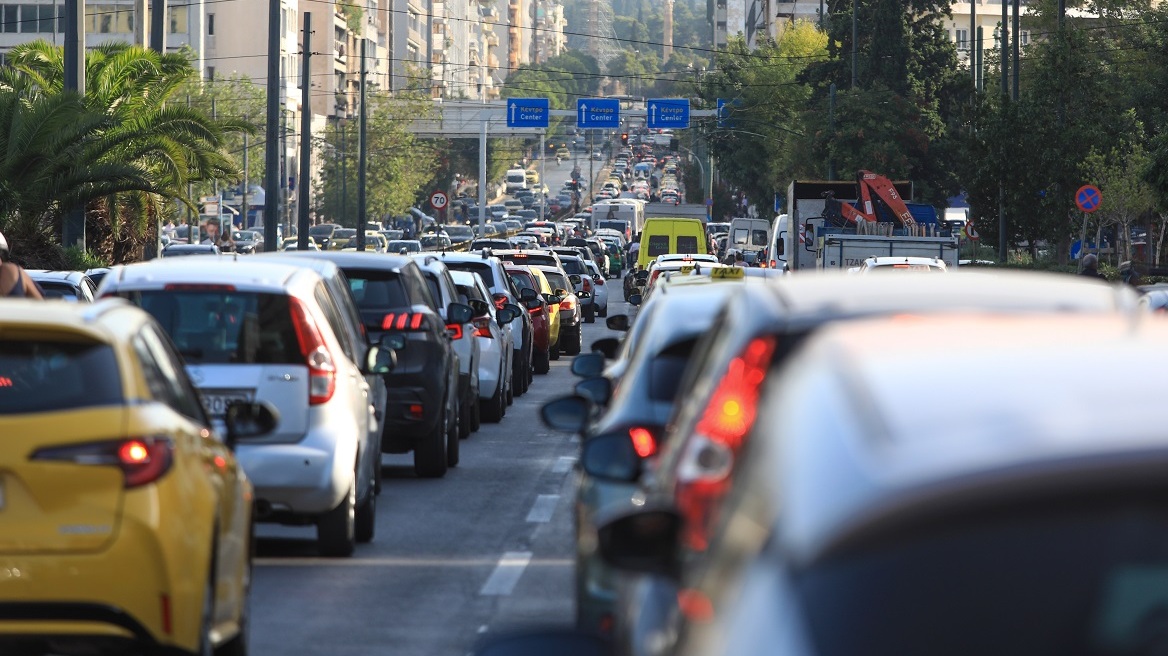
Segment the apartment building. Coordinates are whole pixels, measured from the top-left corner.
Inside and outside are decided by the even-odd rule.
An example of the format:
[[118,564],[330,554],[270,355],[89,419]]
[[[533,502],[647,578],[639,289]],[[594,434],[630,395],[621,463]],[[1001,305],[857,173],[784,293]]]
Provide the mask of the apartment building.
[[431,37],[431,57],[432,95],[437,98],[453,98],[473,95],[470,86],[470,56],[471,34],[472,3],[467,0],[435,0],[433,7],[434,12]]
[[567,39],[566,32],[567,22],[562,4],[546,0],[538,0],[533,4],[532,11],[534,16],[533,23],[531,46],[531,61],[535,63],[542,63],[553,57],[560,55],[567,49]]

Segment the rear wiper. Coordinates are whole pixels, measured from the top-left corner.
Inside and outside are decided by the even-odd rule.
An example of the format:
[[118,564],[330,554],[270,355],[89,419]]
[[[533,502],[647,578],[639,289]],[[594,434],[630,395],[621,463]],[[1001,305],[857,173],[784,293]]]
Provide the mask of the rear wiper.
[[204,354],[203,349],[199,348],[182,349],[180,348],[178,353],[186,359],[191,360],[193,359],[198,360],[202,358]]

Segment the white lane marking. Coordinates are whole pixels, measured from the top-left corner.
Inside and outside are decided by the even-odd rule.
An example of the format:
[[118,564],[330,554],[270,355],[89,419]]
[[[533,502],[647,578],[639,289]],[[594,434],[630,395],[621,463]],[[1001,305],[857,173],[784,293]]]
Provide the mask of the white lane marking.
[[561,456],[552,467],[552,473],[560,474],[569,472],[574,466],[577,458],[572,456]]
[[480,590],[480,596],[505,596],[510,595],[532,558],[532,552],[505,552],[499,560],[496,567]]
[[[498,560],[486,558],[408,558],[398,557],[337,559],[314,557],[260,557],[255,559],[254,565],[264,567],[390,567],[417,568],[482,567],[497,564]],[[565,567],[574,566],[574,559],[561,558],[557,559],[540,558],[531,560],[528,564],[533,567]]]
[[560,495],[544,495],[540,494],[536,499],[526,519],[527,523],[546,523],[550,521],[560,498]]

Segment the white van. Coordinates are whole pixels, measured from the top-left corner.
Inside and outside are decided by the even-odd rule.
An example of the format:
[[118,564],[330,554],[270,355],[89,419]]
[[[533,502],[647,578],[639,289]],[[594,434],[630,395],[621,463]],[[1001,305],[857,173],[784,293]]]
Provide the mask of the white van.
[[505,175],[506,190],[509,193],[519,190],[527,189],[527,179],[526,170],[522,168],[517,168],[508,170]]
[[743,252],[752,251],[761,251],[770,245],[772,230],[771,223],[764,219],[736,218],[731,221],[729,232],[729,236],[726,248]]
[[633,198],[619,198],[595,203],[592,207],[592,211],[589,221],[589,227],[595,230],[599,226],[599,222],[609,219],[627,221],[630,234],[634,236],[640,232],[645,222],[645,201]]

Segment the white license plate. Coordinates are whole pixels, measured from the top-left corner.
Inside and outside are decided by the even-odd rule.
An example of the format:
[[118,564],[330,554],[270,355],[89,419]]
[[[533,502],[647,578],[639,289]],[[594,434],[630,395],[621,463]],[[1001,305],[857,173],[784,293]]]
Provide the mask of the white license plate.
[[212,418],[219,419],[224,418],[227,408],[231,403],[241,401],[251,401],[254,397],[254,390],[218,390],[209,392],[203,392],[202,397],[205,408],[207,412]]

